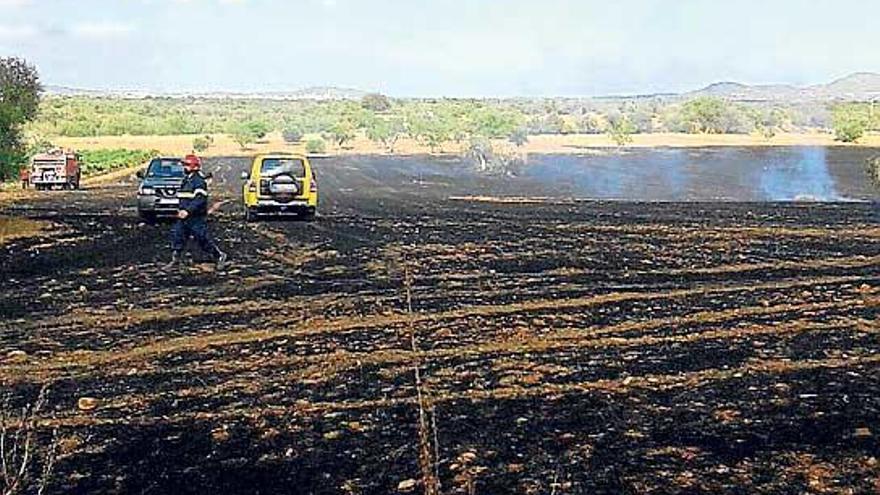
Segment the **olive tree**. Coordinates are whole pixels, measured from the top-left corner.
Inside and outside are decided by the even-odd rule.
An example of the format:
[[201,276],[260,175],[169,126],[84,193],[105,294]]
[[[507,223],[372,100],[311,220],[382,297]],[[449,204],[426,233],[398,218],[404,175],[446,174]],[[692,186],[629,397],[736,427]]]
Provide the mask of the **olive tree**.
[[638,130],[632,122],[627,114],[616,114],[609,117],[608,134],[619,147],[622,147],[632,143],[633,139],[632,135]]
[[684,104],[681,109],[681,119],[686,126],[688,131],[692,133],[702,133],[719,134],[724,132],[723,125],[725,110],[725,103],[721,100],[717,98],[707,97],[701,97],[689,101]]
[[16,171],[27,159],[26,149],[22,136],[22,126],[28,122],[32,121],[37,115],[42,88],[37,70],[21,58],[0,58],[0,180],[4,180],[15,175]]
[[780,108],[772,108],[770,109],[757,109],[750,112],[750,116],[755,130],[757,132],[766,139],[769,140],[776,136],[779,131],[783,130],[789,120],[788,116],[784,110]]
[[327,138],[335,143],[340,149],[348,142],[353,140],[356,136],[357,127],[350,121],[346,119],[342,119],[331,125],[329,129],[325,134]]
[[862,108],[855,105],[844,105],[834,108],[832,118],[835,135],[837,140],[842,142],[849,143],[855,142],[862,138],[870,125],[870,115]]
[[405,133],[406,129],[404,121],[398,117],[392,117],[387,119],[378,117],[371,121],[369,125],[365,128],[366,135],[371,141],[384,146],[388,153],[394,153],[396,143]]
[[361,106],[365,109],[378,113],[390,111],[391,107],[391,103],[387,96],[377,93],[371,93],[364,96],[361,100]]
[[433,154],[440,150],[443,144],[451,139],[455,133],[454,125],[455,123],[447,113],[434,110],[421,110],[407,113],[405,123],[406,133],[415,139],[429,147]]
[[228,130],[228,132],[232,139],[244,150],[259,139],[259,135],[257,130],[254,125],[249,125],[249,123],[238,123],[231,126]]

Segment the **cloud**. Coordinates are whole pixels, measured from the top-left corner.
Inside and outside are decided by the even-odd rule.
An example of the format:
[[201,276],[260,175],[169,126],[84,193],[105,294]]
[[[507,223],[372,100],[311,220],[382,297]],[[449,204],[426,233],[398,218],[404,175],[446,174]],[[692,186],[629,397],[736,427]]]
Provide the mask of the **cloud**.
[[33,0],[0,0],[0,8],[18,8],[33,4]]
[[132,25],[118,22],[107,21],[103,22],[91,22],[81,23],[73,26],[70,32],[74,36],[81,38],[96,40],[116,39],[126,37],[133,33],[135,29]]
[[[208,3],[217,3],[223,5],[242,5],[248,2],[245,0],[214,0],[210,1],[202,0],[170,0],[170,3],[174,4],[183,5],[192,5]],[[143,3],[151,4],[155,2],[155,0],[142,0]]]
[[0,24],[0,39],[21,41],[26,40],[55,39],[69,37],[87,40],[98,40],[119,39],[128,37],[135,31],[135,27],[129,23],[106,22],[85,22],[68,26],[53,24]]
[[209,1],[205,0],[171,0],[172,3],[181,4],[185,4],[193,5],[191,4],[216,3],[222,5],[242,5],[246,4],[248,0],[213,0]]
[[30,25],[0,25],[0,39],[24,39],[33,37],[39,34],[40,30],[34,26]]

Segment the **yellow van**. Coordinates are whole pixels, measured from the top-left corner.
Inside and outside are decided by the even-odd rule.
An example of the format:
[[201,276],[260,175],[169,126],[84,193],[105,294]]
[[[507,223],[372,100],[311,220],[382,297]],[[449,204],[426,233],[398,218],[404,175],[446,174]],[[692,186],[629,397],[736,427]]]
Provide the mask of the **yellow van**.
[[313,218],[317,210],[318,200],[318,188],[314,171],[307,157],[303,155],[282,153],[260,154],[254,159],[249,172],[242,172],[243,188],[243,200],[246,221],[254,221],[263,216],[297,216],[307,219]]

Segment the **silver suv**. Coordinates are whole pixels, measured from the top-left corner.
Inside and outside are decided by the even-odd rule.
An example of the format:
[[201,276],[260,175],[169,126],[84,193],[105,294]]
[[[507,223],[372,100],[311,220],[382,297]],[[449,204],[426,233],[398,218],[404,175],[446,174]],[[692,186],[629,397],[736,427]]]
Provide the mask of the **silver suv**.
[[140,180],[137,195],[137,206],[139,215],[147,222],[153,222],[159,217],[172,217],[177,214],[179,203],[177,193],[185,174],[181,158],[163,157],[152,158],[145,170],[138,171],[137,175]]

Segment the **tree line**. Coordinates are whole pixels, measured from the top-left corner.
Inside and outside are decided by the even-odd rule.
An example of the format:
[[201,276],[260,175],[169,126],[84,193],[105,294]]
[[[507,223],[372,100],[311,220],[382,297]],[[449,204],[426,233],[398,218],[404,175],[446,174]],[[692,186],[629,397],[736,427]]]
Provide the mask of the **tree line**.
[[227,133],[246,142],[272,131],[282,131],[292,140],[307,134],[320,134],[342,146],[358,131],[392,149],[397,136],[407,135],[433,146],[449,141],[458,141],[469,134],[516,139],[524,135],[551,134],[602,134],[621,135],[658,132],[736,134],[760,133],[769,139],[779,132],[800,131],[808,128],[835,129],[843,140],[876,127],[876,119],[867,118],[866,105],[807,106],[740,104],[713,97],[701,97],[686,101],[667,102],[662,100],[608,102],[556,99],[538,100],[399,100],[373,94],[360,101],[310,101],[181,99],[163,98],[129,99],[81,97],[48,97],[39,106],[39,116],[30,128],[39,135],[77,137],[116,135],[203,135]]
[[[201,151],[212,146],[211,134],[228,134],[244,148],[274,131],[280,131],[286,141],[295,142],[305,139],[308,150],[322,153],[327,143],[342,148],[358,136],[364,136],[392,152],[401,138],[415,139],[435,152],[448,143],[456,143],[466,152],[483,156],[480,152],[502,139],[517,147],[528,142],[529,136],[544,134],[607,134],[621,146],[630,142],[634,134],[668,132],[678,133],[735,134],[758,133],[770,140],[779,132],[795,132],[810,129],[833,130],[838,140],[851,143],[863,137],[865,133],[880,128],[880,119],[872,103],[817,104],[743,104],[712,97],[701,97],[683,101],[675,98],[601,99],[550,98],[542,99],[392,99],[380,94],[371,94],[358,101],[196,99],[192,98],[147,98],[139,99],[42,96],[38,74],[34,68],[18,58],[0,58],[0,178],[10,178],[36,146],[43,146],[53,138],[126,135],[193,135],[194,148]],[[30,144],[23,136],[32,135]]]

